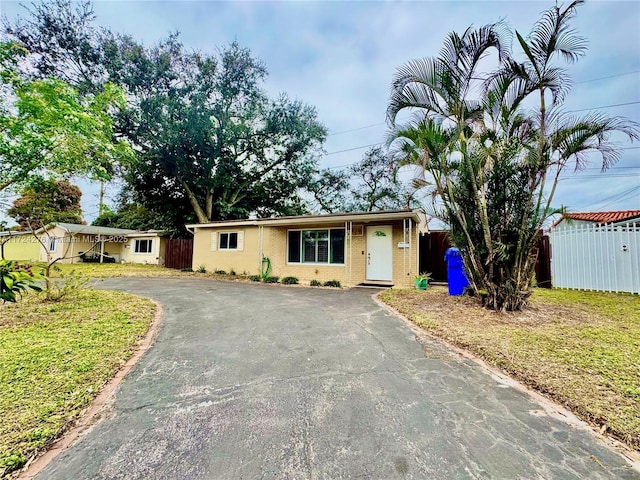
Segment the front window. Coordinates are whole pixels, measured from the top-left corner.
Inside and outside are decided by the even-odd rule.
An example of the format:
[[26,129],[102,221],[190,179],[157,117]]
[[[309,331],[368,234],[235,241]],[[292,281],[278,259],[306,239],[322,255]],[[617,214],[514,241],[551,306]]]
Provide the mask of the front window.
[[315,263],[338,264],[344,264],[345,254],[345,229],[326,229],[324,230],[293,230],[288,232],[288,263]]
[[49,241],[49,250],[50,252],[54,252],[56,249],[56,237],[51,237]]
[[224,233],[220,233],[219,238],[219,249],[224,250],[236,250],[238,247],[238,232],[226,232]]
[[152,253],[152,240],[150,239],[137,239],[134,243],[134,253]]

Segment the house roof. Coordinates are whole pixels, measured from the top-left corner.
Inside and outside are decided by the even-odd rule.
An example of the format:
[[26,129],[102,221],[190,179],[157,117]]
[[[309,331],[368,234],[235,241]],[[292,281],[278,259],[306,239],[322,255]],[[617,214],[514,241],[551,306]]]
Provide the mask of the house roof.
[[127,237],[133,238],[136,237],[160,237],[169,235],[169,232],[167,232],[163,230],[159,230],[151,229],[153,230],[139,231],[135,231],[131,233],[127,234]]
[[640,210],[625,210],[623,211],[586,212],[565,213],[554,225],[554,226],[561,222],[562,220],[567,219],[592,222],[599,224],[611,223],[630,220],[636,218],[640,218]]
[[39,233],[49,230],[52,228],[58,227],[72,234],[77,234],[77,233],[89,235],[125,235],[136,232],[135,230],[123,229],[108,227],[75,224],[60,222],[56,222],[45,226],[36,231]]
[[352,221],[365,223],[371,221],[387,221],[411,218],[419,224],[419,227],[422,232],[427,232],[427,225],[426,218],[423,212],[419,210],[414,210],[407,209],[403,210],[389,210],[374,212],[357,212],[315,215],[291,216],[272,218],[249,219],[221,221],[206,223],[186,225],[187,229],[201,228],[229,227],[267,225],[272,226],[281,226],[303,224],[322,224],[344,222]]
[[4,231],[0,232],[0,236],[14,236],[25,235],[29,235],[32,233],[28,231],[8,230],[10,231]]

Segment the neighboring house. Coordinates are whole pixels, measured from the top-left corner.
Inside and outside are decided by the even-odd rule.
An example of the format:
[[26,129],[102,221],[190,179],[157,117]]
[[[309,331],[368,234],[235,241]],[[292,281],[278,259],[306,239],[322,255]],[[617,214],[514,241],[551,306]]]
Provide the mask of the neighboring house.
[[121,253],[123,262],[134,263],[155,264],[164,265],[165,255],[168,236],[167,232],[156,230],[150,230],[142,232],[133,232],[126,235],[128,241],[123,246]]
[[164,251],[166,240],[166,234],[161,231],[153,231],[140,232],[133,230],[96,226],[72,224],[59,222],[50,224],[36,231],[39,241],[30,232],[23,232],[18,236],[7,241],[4,246],[6,259],[21,260],[35,260],[46,261],[49,256],[52,260],[58,258],[60,263],[80,263],[84,260],[138,263],[158,264],[162,265],[164,261]]
[[30,232],[8,231],[0,232],[0,257],[9,260],[36,260],[39,258],[40,246],[39,242],[32,236]]
[[226,221],[187,225],[187,229],[194,234],[193,270],[205,265],[207,270],[233,270],[238,273],[259,274],[263,268],[263,259],[267,257],[272,269],[271,275],[281,277],[294,276],[303,282],[337,280],[346,286],[370,283],[374,284],[411,286],[418,271],[418,235],[427,231],[426,218],[422,212],[407,210],[369,212]]
[[640,293],[640,210],[626,210],[621,211],[566,213],[552,226],[550,233],[552,282],[555,287],[589,290]]

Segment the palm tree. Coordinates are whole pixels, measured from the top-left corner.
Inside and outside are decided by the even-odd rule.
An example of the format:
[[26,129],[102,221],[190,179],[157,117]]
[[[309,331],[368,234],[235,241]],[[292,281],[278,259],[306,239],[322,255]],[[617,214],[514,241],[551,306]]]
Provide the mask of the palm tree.
[[[400,163],[420,166],[424,180],[433,182],[433,193],[441,205],[440,217],[450,225],[452,242],[461,248],[473,290],[489,309],[518,310],[524,307],[530,294],[536,259],[535,243],[545,220],[556,211],[551,204],[560,173],[572,161],[579,169],[586,162],[588,151],[600,151],[604,169],[618,160],[619,152],[608,138],[612,131],[622,131],[632,140],[640,139],[638,124],[619,118],[610,118],[595,112],[580,118],[563,113],[561,105],[570,87],[570,79],[565,70],[555,65],[556,57],[561,56],[568,61],[577,61],[586,51],[586,41],[570,28],[569,21],[583,0],[576,0],[565,9],[554,7],[543,14],[525,40],[517,31],[515,35],[526,60],[520,64],[511,56],[507,47],[510,36],[502,22],[475,30],[469,29],[462,35],[449,34],[439,57],[412,61],[399,69],[394,80],[387,115],[392,128],[390,143]],[[498,54],[498,68],[490,74],[479,74],[480,63],[494,48]],[[396,126],[397,115],[406,108],[417,112],[407,125]],[[536,94],[539,106],[531,113],[523,108],[523,102]]]

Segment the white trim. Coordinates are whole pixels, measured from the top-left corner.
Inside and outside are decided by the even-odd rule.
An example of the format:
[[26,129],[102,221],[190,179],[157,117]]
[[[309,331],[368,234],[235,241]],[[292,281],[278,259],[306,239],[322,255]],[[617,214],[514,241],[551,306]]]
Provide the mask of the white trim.
[[[232,252],[239,251],[244,251],[244,231],[238,230],[232,230],[234,231],[229,230],[229,231],[217,231],[218,237],[217,250],[221,252],[224,251],[228,251]],[[236,248],[223,248],[221,245],[222,234],[230,235],[236,233]],[[229,243],[230,237],[227,237],[227,246]]]
[[[135,255],[146,255],[153,254],[154,252],[154,243],[153,239],[147,239],[141,238],[139,239],[133,239],[133,244],[134,242],[133,248],[131,253]],[[144,242],[151,242],[149,245],[149,251],[136,251],[137,247],[140,244],[137,242]]]
[[[314,225],[334,223],[338,224],[347,221],[355,222],[359,224],[374,221],[388,221],[397,220],[405,218],[412,218],[418,224],[426,222],[426,218],[422,212],[415,210],[413,211],[369,212],[350,214],[339,214],[331,215],[287,217],[262,219],[251,219],[215,222],[196,224],[189,224],[185,226],[187,229],[194,228],[232,228],[236,227],[265,225],[272,226],[303,225],[313,224]],[[426,224],[422,228],[426,230]]]
[[[305,266],[346,266],[346,253],[347,229],[343,227],[328,227],[324,228],[309,228],[287,229],[286,234],[286,265]],[[303,254],[302,250],[303,246],[302,235],[300,238],[300,257],[301,261],[297,262],[289,262],[289,232],[296,232],[296,231],[300,232],[311,231],[327,231],[328,239],[327,238],[328,246],[327,254],[328,260],[327,262],[302,262]],[[330,263],[331,253],[331,230],[344,230],[344,244],[343,263]]]

